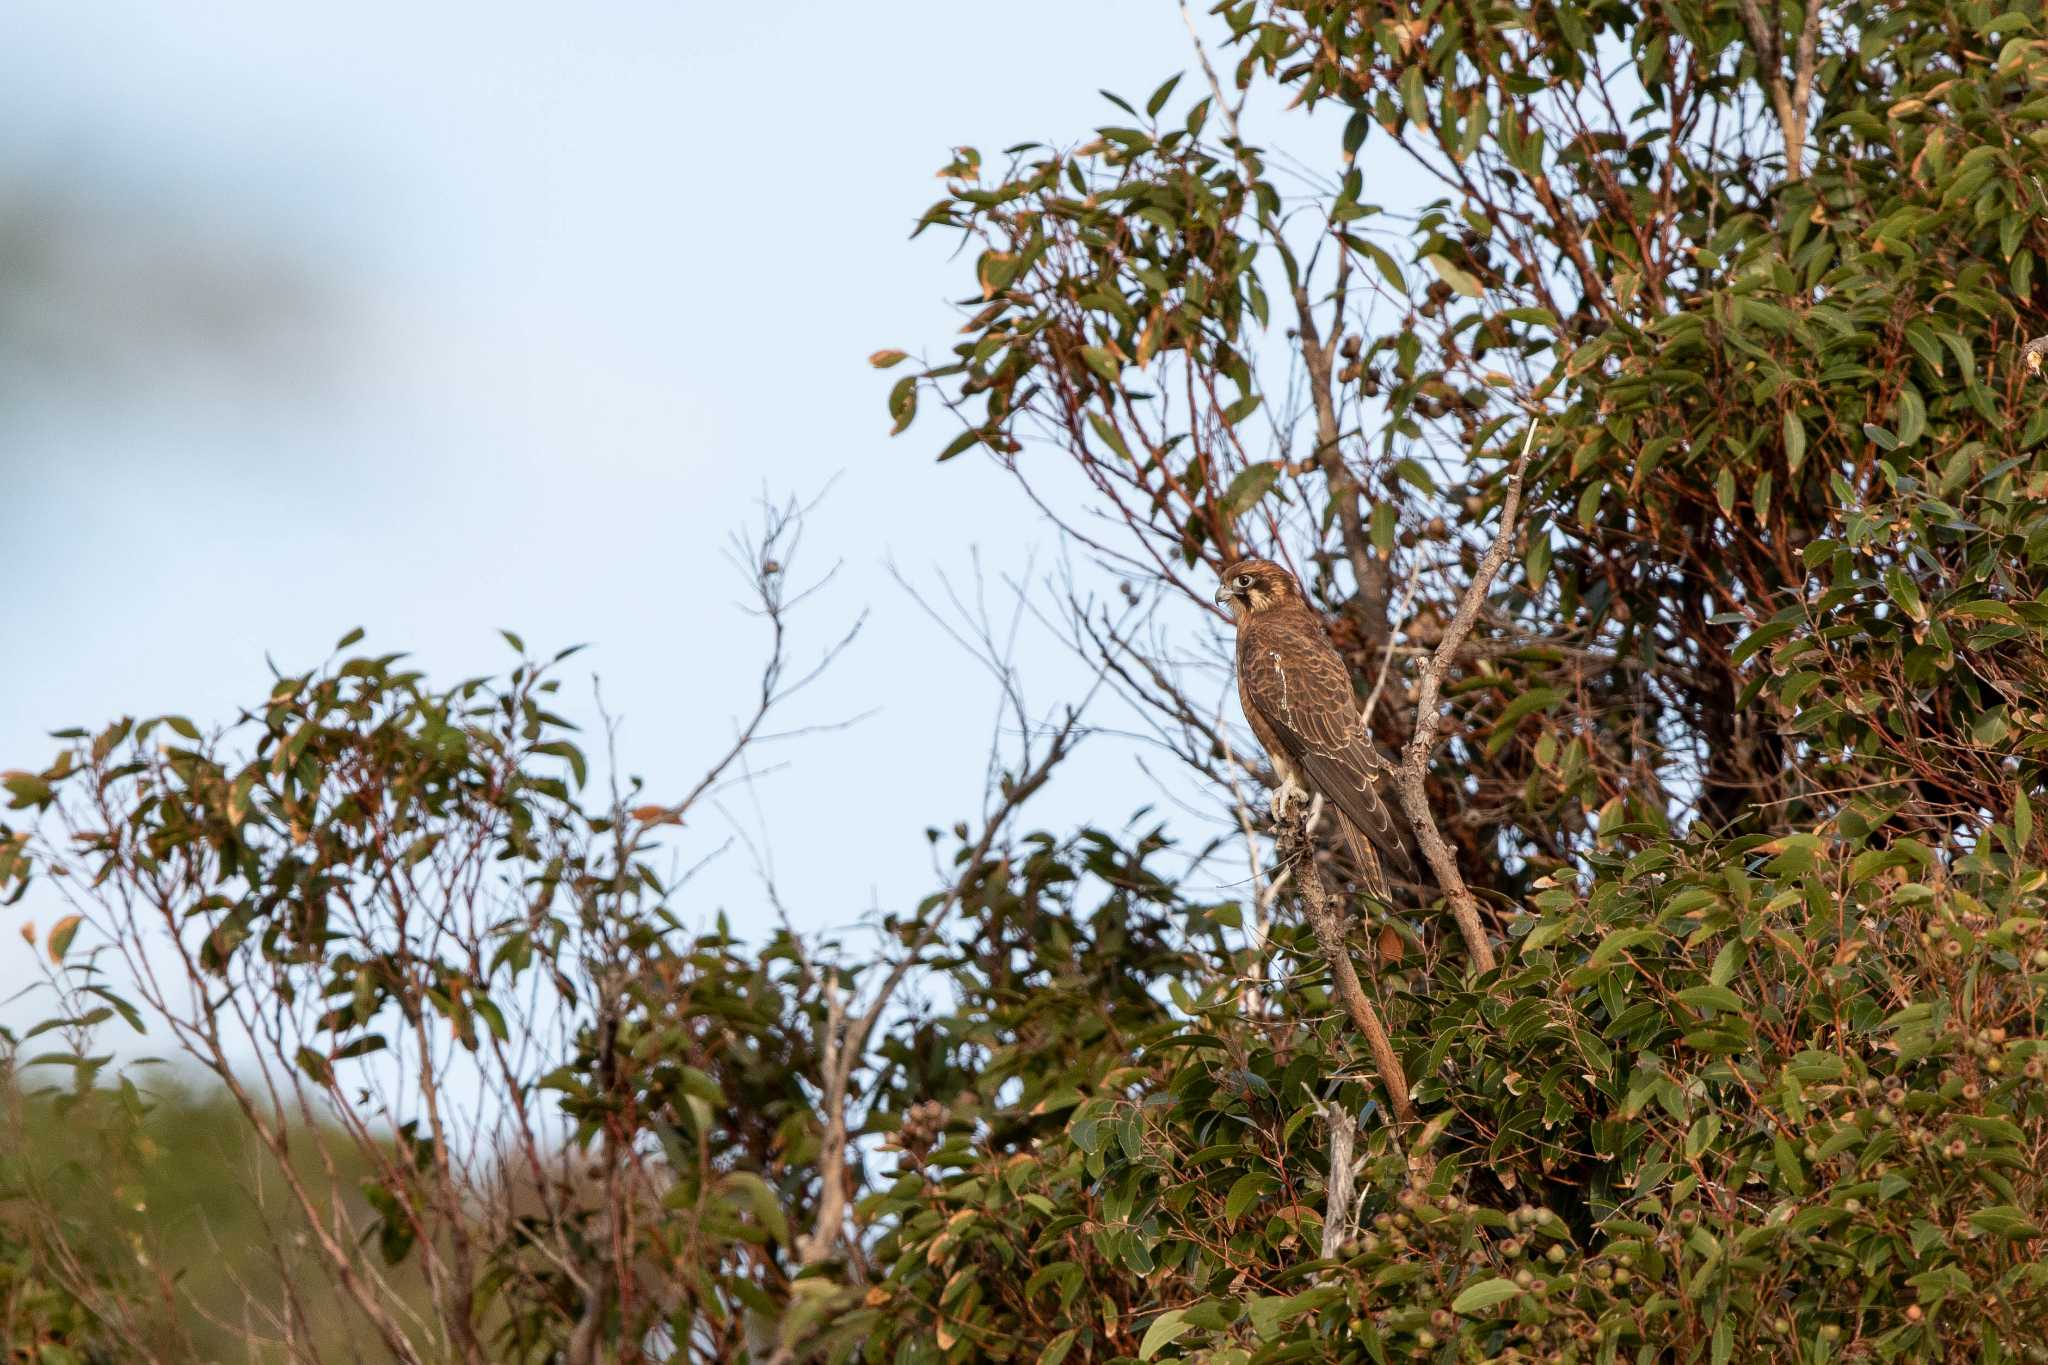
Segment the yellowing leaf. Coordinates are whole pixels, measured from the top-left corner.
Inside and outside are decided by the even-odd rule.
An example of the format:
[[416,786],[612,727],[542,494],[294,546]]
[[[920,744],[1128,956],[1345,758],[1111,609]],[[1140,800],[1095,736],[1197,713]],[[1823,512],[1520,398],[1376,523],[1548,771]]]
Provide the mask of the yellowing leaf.
[[1468,272],[1455,265],[1440,255],[1430,254],[1423,258],[1435,273],[1456,292],[1467,297],[1478,298],[1482,291],[1478,280]]
[[72,914],[61,919],[52,927],[47,944],[47,951],[52,963],[60,962],[65,955],[82,921],[82,915]]

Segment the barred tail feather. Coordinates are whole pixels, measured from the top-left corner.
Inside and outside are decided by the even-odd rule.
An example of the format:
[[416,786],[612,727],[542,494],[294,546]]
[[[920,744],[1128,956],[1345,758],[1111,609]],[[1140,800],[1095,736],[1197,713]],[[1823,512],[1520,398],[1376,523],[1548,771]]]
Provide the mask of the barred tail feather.
[[1361,883],[1368,894],[1383,903],[1391,901],[1390,890],[1382,863],[1375,847],[1347,817],[1340,812],[1338,818],[1353,860],[1359,868]]

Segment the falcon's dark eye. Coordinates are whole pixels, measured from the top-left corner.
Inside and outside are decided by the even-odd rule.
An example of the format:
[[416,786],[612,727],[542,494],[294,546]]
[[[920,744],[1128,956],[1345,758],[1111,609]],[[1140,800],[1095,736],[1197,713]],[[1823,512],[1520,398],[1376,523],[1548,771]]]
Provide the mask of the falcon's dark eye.
[[1252,586],[1253,580],[1251,575],[1247,574],[1240,574],[1235,581],[1235,585],[1241,589],[1247,589]]

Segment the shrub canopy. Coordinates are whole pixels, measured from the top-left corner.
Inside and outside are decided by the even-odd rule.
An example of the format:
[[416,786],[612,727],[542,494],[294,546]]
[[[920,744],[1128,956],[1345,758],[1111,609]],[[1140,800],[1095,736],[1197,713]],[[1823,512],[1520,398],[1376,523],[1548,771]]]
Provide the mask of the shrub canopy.
[[[0,855],[0,882],[69,861],[75,887],[148,889],[170,847],[210,847],[180,901],[223,955],[341,1004],[305,1066],[314,1086],[341,1097],[396,1002],[414,1030],[487,1051],[499,993],[546,981],[570,1046],[546,1077],[507,1076],[506,1103],[557,1122],[596,1170],[517,1236],[438,1254],[473,1211],[424,1197],[395,1162],[380,1211],[385,1257],[441,1255],[447,1348],[481,1337],[495,1359],[1016,1360],[2048,1360],[2047,1023],[2048,405],[2029,342],[2048,333],[2048,19],[2033,0],[1686,0],[1404,5],[1225,2],[1199,62],[1079,141],[955,153],[920,232],[967,241],[972,294],[949,352],[879,351],[896,427],[1003,463],[1085,552],[1121,576],[1127,609],[1068,599],[1074,640],[1180,763],[1174,789],[1215,803],[1221,846],[1186,824],[1028,833],[1028,803],[1075,733],[1017,758],[984,820],[958,826],[946,885],[867,944],[689,934],[640,843],[660,808],[585,812],[529,673],[490,693],[433,691],[383,660],[342,663],[255,707],[257,750],[125,754],[126,731],[7,782],[20,811],[72,811],[100,841],[80,849],[22,829]],[[1478,972],[1431,885],[1354,915],[1353,947],[1411,1082],[1417,1122],[1397,1126],[1263,831],[1254,746],[1226,722],[1213,571],[1247,551],[1293,564],[1330,621],[1390,752],[1413,734],[1421,681],[1499,525],[1514,456],[1531,453],[1512,559],[1445,663],[1446,744],[1426,754],[1427,801],[1502,960]],[[379,924],[359,946],[306,919],[310,848],[375,884],[392,855],[361,838],[368,805],[309,794],[389,760],[374,796],[390,819],[481,839],[436,841],[419,865],[490,869],[503,899],[431,964]],[[1373,202],[1397,161],[1438,187],[1421,206]]]

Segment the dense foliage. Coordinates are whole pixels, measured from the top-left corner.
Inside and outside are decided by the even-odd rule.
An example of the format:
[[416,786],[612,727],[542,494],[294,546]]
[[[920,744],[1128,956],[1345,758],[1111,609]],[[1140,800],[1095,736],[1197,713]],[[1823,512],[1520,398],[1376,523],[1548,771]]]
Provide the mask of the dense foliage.
[[[283,1003],[248,1026],[296,1076],[248,1090],[252,1126],[285,1100],[355,1115],[373,1214],[325,1265],[399,1358],[868,1360],[2048,1360],[2048,789],[2048,400],[2028,342],[2048,333],[2048,18],[2030,0],[1225,4],[1213,51],[1077,145],[957,152],[920,230],[969,243],[975,291],[950,354],[879,353],[899,431],[947,420],[941,455],[993,457],[1122,585],[1113,607],[1066,595],[1073,642],[1180,764],[1170,785],[1217,824],[1027,833],[1029,803],[1085,727],[1026,725],[982,816],[954,829],[949,880],[867,942],[697,933],[652,851],[691,803],[587,802],[539,670],[437,692],[390,659],[343,660],[280,685],[237,733],[117,726],[7,785],[23,821],[0,842],[0,886],[54,872],[102,943],[142,954],[147,930],[190,945],[194,994],[147,1001],[225,1079],[221,1001]],[[1498,947],[1499,969],[1476,972],[1438,884],[1406,888],[1352,945],[1411,1082],[1417,1122],[1396,1125],[1265,830],[1257,753],[1230,724],[1213,570],[1248,550],[1294,565],[1329,619],[1390,752],[1413,735],[1423,679],[1501,523],[1514,456],[1531,452],[1512,561],[1446,659],[1447,744],[1425,751],[1428,807]],[[61,1263],[37,1223],[7,1273],[72,1294],[37,1319],[46,1357],[106,1347],[94,1265]],[[77,1020],[109,982],[70,920],[48,941]],[[491,1096],[466,1134],[432,1105],[426,1064]],[[367,1269],[417,1266],[437,1312],[401,1315]],[[1430,203],[1375,205],[1396,164],[1433,184]]]

